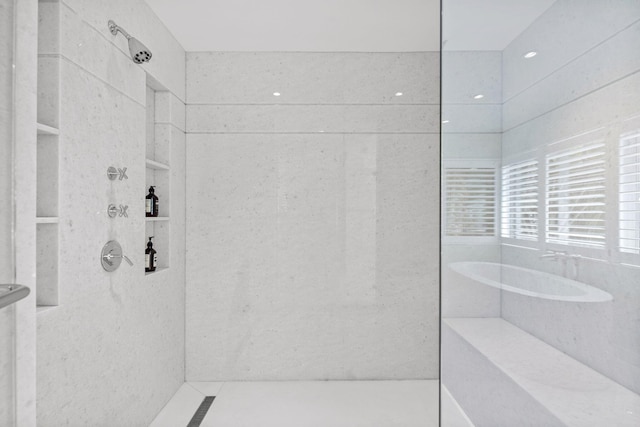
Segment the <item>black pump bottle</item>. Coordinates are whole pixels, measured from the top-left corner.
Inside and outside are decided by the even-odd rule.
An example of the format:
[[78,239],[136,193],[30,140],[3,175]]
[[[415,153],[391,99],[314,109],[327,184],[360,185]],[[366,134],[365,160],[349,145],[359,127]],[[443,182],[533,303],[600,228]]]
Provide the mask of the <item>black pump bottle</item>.
[[150,186],[149,190],[149,194],[146,196],[145,205],[146,217],[158,217],[158,198],[155,194],[155,186]]
[[157,252],[153,248],[153,244],[151,240],[154,236],[150,236],[147,244],[147,248],[145,251],[145,272],[151,272],[156,270],[157,258]]

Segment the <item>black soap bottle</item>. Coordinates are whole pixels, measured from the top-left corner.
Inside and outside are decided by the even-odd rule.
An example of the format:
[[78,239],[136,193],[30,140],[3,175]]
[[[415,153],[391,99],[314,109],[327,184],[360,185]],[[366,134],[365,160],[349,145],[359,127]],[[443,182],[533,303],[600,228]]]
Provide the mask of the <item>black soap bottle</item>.
[[158,217],[158,198],[155,194],[155,186],[150,186],[149,193],[146,197],[145,205],[146,217]]
[[150,236],[147,244],[147,248],[145,251],[145,272],[151,272],[156,270],[157,260],[157,252],[153,248],[153,244],[151,240],[154,236]]

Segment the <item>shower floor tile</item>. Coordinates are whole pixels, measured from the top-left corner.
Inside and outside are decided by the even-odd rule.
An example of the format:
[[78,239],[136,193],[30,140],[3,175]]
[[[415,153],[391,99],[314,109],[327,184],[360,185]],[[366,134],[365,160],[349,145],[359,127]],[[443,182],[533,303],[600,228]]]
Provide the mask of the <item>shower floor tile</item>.
[[[175,396],[181,399],[179,405],[172,405],[174,398],[152,423],[152,427],[187,425],[203,398],[212,391],[217,391],[215,400],[200,425],[204,427],[344,427],[434,427],[438,426],[438,380],[433,380],[419,381],[315,381],[267,382],[186,383]],[[198,391],[199,397],[195,400],[192,391]],[[185,394],[191,399],[188,403]],[[181,415],[180,407],[184,408]]]

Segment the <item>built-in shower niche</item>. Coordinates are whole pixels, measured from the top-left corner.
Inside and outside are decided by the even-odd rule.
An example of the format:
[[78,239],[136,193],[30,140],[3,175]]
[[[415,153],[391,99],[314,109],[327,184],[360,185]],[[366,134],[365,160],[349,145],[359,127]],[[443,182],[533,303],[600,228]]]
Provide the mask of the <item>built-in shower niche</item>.
[[59,122],[60,100],[60,65],[61,61],[60,46],[60,3],[53,1],[40,1],[38,5],[39,20],[38,29],[37,122],[34,127],[37,134],[36,215],[36,302],[39,312],[49,307],[58,305],[58,269],[59,257],[58,252],[59,224],[59,147],[60,141]]
[[149,186],[154,186],[155,194],[158,198],[159,213],[158,217],[146,217],[144,248],[152,235],[153,248],[157,251],[158,260],[155,271],[145,273],[149,275],[168,269],[170,265],[170,243],[171,235],[170,222],[171,200],[171,142],[174,129],[173,120],[178,112],[172,109],[172,94],[148,75],[146,93],[146,157],[145,161],[146,175],[144,195],[148,194]]

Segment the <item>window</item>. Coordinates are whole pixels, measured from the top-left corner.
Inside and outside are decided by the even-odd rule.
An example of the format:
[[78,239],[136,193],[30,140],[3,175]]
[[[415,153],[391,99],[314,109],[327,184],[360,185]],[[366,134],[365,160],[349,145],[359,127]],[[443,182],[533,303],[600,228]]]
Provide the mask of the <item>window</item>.
[[625,253],[640,254],[640,133],[637,132],[632,134],[620,137],[619,153],[619,251]]
[[546,157],[546,242],[553,243],[598,248],[604,248],[606,235],[605,228],[605,144],[601,142],[596,142],[562,151],[550,153]]
[[502,168],[501,209],[501,237],[507,238],[536,241],[538,237],[538,163],[535,159],[506,165]]
[[444,232],[445,237],[465,241],[483,238],[495,238],[497,234],[497,199],[496,190],[497,168],[494,161],[451,161],[443,164],[443,182],[444,204],[443,208]]

